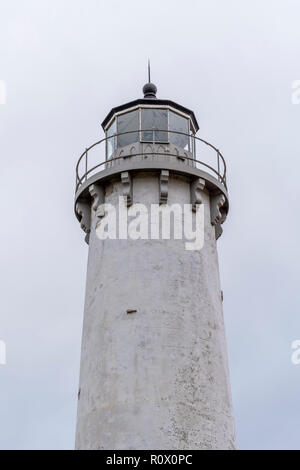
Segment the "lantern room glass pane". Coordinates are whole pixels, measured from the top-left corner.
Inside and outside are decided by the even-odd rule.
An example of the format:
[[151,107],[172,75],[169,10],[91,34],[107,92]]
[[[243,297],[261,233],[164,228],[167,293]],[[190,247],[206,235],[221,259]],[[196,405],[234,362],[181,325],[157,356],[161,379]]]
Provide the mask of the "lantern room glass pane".
[[168,132],[163,132],[162,130],[168,130],[168,111],[161,109],[150,109],[142,109],[141,112],[142,113],[141,117],[142,141],[145,142],[168,142]]
[[[189,120],[183,117],[176,113],[169,111],[169,129],[172,131],[175,131],[179,133],[189,134]],[[170,135],[170,142],[173,144],[186,150],[189,150],[189,136],[187,135],[172,133],[171,131]]]
[[115,149],[115,139],[114,135],[116,132],[116,121],[114,120],[113,122],[107,130],[106,133],[107,140],[106,141],[106,158],[110,158],[113,153]]
[[[118,135],[118,142],[117,147],[123,147],[139,141],[139,132],[138,134],[139,126],[139,110],[134,110],[136,111],[129,112],[118,116],[117,121],[118,134],[126,132],[129,132],[128,134]],[[132,131],[138,131],[136,132],[131,132]]]

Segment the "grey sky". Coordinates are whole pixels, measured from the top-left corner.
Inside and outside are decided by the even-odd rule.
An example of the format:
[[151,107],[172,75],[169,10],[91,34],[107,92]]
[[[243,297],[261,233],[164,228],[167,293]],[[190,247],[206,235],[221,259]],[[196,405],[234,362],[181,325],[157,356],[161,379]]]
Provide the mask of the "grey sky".
[[71,449],[74,445],[77,394],[87,252],[82,233],[73,213],[73,202],[76,162],[83,149],[101,137],[100,123],[111,107],[142,96],[141,89],[147,78],[146,62],[151,57],[153,80],[158,88],[158,97],[172,99],[194,110],[200,126],[199,136],[218,146],[226,158],[231,209],[219,245],[220,265],[238,448],[299,449],[299,403],[300,367],[291,363],[291,341],[300,338],[299,239],[300,105],[291,105],[291,82],[300,78],[299,54],[300,40],[299,18],[300,4],[297,0],[234,1],[230,0],[140,1],[66,0],[0,0],[0,80],[6,80],[7,104],[0,105],[1,205],[1,282],[0,339],[7,343],[7,366],[0,366],[0,449]]

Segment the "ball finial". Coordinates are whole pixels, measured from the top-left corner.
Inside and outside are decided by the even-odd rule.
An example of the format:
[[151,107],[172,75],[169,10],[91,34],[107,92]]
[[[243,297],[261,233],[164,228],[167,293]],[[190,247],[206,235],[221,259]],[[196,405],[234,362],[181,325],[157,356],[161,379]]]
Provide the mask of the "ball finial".
[[150,82],[146,84],[145,84],[143,88],[144,98],[156,98],[157,87],[152,83]]

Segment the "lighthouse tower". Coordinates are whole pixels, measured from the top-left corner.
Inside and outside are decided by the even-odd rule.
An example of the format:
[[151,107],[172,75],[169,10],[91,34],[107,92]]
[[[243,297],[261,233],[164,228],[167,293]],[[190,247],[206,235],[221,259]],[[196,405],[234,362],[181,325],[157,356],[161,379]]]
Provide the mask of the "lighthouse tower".
[[[157,87],[149,81],[143,88],[144,97],[112,109],[101,124],[106,136],[84,151],[76,166],[75,213],[85,234],[85,239],[89,246],[78,402],[76,449],[234,449],[234,424],[232,408],[218,263],[217,245],[228,210],[225,161],[219,150],[196,135],[199,128],[194,112],[177,103],[156,97]],[[136,207],[151,210],[152,205],[161,210],[161,221],[171,207],[185,207],[194,223],[198,214],[202,214],[203,241],[194,249],[187,248],[185,237],[175,236],[175,215],[168,236],[153,236],[153,219],[148,226],[150,235],[130,236],[130,224],[137,214]],[[113,236],[102,236],[108,228],[108,207],[117,220],[110,219]],[[117,229],[122,218],[123,229]]]

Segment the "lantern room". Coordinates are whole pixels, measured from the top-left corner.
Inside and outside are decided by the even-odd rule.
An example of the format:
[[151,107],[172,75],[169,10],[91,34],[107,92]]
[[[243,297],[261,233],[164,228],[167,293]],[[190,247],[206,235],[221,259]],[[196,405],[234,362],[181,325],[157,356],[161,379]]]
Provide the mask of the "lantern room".
[[112,109],[104,120],[102,124],[103,129],[106,135],[106,160],[113,158],[116,150],[136,143],[171,144],[195,156],[194,137],[199,128],[194,113],[188,109],[170,100],[161,100],[156,98],[156,87],[153,83],[148,83],[143,87],[144,98],[133,101]]

